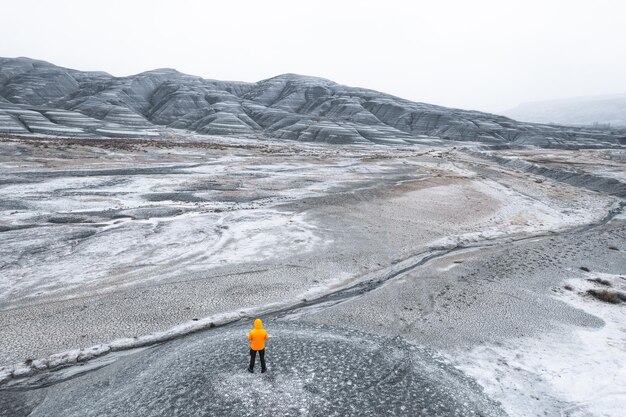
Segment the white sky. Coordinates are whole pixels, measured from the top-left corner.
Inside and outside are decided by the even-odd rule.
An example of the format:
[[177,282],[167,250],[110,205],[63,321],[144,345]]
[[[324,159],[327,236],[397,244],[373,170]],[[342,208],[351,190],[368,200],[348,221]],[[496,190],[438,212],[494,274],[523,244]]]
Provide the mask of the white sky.
[[81,70],[103,70],[116,75],[126,75],[161,67],[173,67],[183,72],[214,79],[255,81],[288,72],[319,76],[345,84],[375,89],[416,101],[488,111],[505,110],[522,102],[587,95],[626,93],[626,0],[497,0],[353,1],[191,0],[168,1],[0,0],[0,57],[26,56]]

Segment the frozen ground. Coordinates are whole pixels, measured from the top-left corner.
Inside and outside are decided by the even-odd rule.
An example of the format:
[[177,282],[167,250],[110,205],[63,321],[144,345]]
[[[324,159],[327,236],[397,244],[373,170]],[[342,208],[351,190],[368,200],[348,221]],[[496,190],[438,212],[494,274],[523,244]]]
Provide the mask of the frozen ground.
[[262,416],[289,415],[342,416],[354,415],[373,416],[388,414],[400,416],[430,415],[447,416],[504,416],[496,404],[484,395],[478,385],[441,358],[426,349],[418,348],[399,339],[377,337],[364,333],[311,325],[275,323],[268,327],[271,337],[266,350],[269,371],[265,375],[258,372],[251,376],[247,371],[246,328],[239,326],[196,335],[123,358],[99,371],[55,383],[51,387],[24,391],[12,390],[3,392],[0,415],[23,416],[115,416],[131,414],[151,416],[172,415],[182,416],[205,415]]
[[[129,397],[139,398],[138,415],[152,415],[156,398],[134,393],[134,387],[184,357],[161,388],[175,408],[191,404],[204,410],[210,402],[222,412],[245,416],[241,408],[228,408],[226,382],[240,407],[264,397],[270,406],[299,405],[282,411],[300,415],[357,414],[347,404],[365,402],[367,410],[416,415],[422,406],[458,403],[458,408],[431,409],[423,415],[469,415],[481,403],[483,415],[619,415],[606,404],[625,404],[619,389],[595,396],[595,375],[559,371],[557,363],[578,359],[592,365],[599,355],[606,359],[596,369],[617,370],[624,359],[623,329],[618,323],[625,304],[601,307],[600,301],[585,296],[583,266],[610,275],[617,285],[626,270],[623,254],[626,231],[620,206],[624,152],[618,149],[588,152],[549,150],[482,150],[472,144],[440,146],[417,145],[403,148],[345,146],[325,147],[279,142],[238,141],[196,136],[165,141],[10,139],[0,141],[0,361],[0,379],[12,381],[0,394],[8,408],[33,405],[33,415],[72,415],[71,404],[102,386],[92,413],[111,416]],[[63,370],[49,373],[51,387],[42,390],[39,370],[32,379],[8,378],[81,357],[94,345],[97,352],[109,352],[259,314],[276,323],[276,369],[245,391],[246,374],[235,370],[246,350],[239,351],[236,324],[211,330],[107,362],[105,367],[59,384]],[[387,378],[384,370],[406,360],[371,349],[360,355],[381,365],[360,365],[353,371],[371,370],[366,379],[350,377],[355,359],[311,365],[322,373],[341,372],[345,377],[306,380],[313,371],[295,360],[299,354],[313,358],[326,349],[359,350],[365,334],[379,334],[372,343],[382,343],[414,358],[411,369],[401,367],[403,378]],[[329,386],[351,382],[358,391],[366,390],[376,380],[380,396],[353,396],[349,386],[336,397],[337,409],[327,408]],[[220,352],[219,376],[205,374],[205,368],[215,366],[211,348]],[[434,349],[449,359],[444,366],[418,345]],[[438,370],[419,382],[406,375],[423,374],[424,367]],[[553,384],[554,376],[577,381],[578,389],[566,390],[575,384]],[[551,362],[539,349],[548,347],[563,360]],[[450,397],[450,383],[468,401]],[[426,385],[439,400],[427,403]],[[311,340],[322,340],[317,353],[308,346]],[[49,355],[84,348],[64,357]],[[337,336],[346,343],[325,346]],[[569,279],[576,291],[562,290]],[[620,384],[624,374],[616,371],[614,380]],[[490,399],[479,393],[474,377]],[[207,384],[212,388],[200,396],[199,390]],[[471,377],[452,370],[452,364]]]
[[[445,354],[460,368],[477,379],[491,397],[499,401],[509,416],[622,416],[626,402],[626,329],[624,325],[625,305],[604,303],[586,294],[586,289],[620,291],[626,295],[626,221],[617,218],[603,226],[474,250],[459,251],[434,261],[359,297],[322,309],[312,309],[303,317],[317,323],[341,323],[345,326],[388,335],[398,335],[419,345],[430,346]],[[611,282],[611,287],[590,280],[597,278]],[[294,318],[302,320],[303,314],[293,314]]]
[[[576,416],[616,416],[623,415],[626,398],[626,331],[624,323],[626,313],[623,307],[601,302],[586,294],[586,289],[603,287],[584,278],[570,278],[565,281],[568,289],[558,288],[556,298],[603,321],[601,325],[588,328],[575,328],[567,327],[532,338],[517,338],[495,345],[488,344],[476,347],[468,352],[456,352],[460,368],[483,384],[492,398],[499,400],[510,415],[515,416],[541,415],[538,410],[549,411],[549,415]],[[623,276],[599,273],[587,274],[595,279],[599,276],[613,284],[611,290],[626,291],[626,280]],[[540,406],[530,406],[534,401]]]

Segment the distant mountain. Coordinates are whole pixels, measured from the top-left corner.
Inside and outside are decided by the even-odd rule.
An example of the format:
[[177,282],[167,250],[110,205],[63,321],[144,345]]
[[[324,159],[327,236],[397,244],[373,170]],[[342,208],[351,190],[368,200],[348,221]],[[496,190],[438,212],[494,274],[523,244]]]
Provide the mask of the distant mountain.
[[525,103],[502,113],[505,115],[522,121],[542,123],[552,123],[579,126],[626,127],[626,94],[619,95],[593,96],[566,99]]
[[126,77],[115,77],[104,72],[82,72],[27,58],[0,58],[0,133],[92,137],[96,136],[115,137],[160,136],[168,128],[184,129],[204,134],[250,136],[334,143],[409,143],[431,139],[474,141],[493,144],[524,144],[544,146],[587,146],[624,141],[624,137],[588,129],[566,128],[517,122],[506,117],[474,111],[461,110],[414,102],[371,90],[340,85],[326,79],[290,74],[286,74],[254,83],[209,80],[168,69],[153,70]]

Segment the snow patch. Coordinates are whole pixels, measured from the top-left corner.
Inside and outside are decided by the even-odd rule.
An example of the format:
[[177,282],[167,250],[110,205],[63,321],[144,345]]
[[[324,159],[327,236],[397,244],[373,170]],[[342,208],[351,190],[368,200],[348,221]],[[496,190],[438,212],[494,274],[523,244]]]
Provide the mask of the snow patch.
[[[606,324],[600,329],[578,328],[567,328],[536,338],[525,338],[510,341],[500,346],[483,346],[475,348],[469,352],[457,352],[452,355],[459,368],[477,380],[491,397],[501,402],[511,417],[524,417],[545,412],[549,415],[574,416],[598,416],[623,417],[626,403],[626,314],[625,306],[605,303],[586,295],[587,290],[593,288],[599,289],[599,284],[579,278],[572,278],[564,282],[573,290],[561,289],[556,290],[554,297],[603,320]],[[611,282],[613,290],[625,291],[626,280],[618,275],[592,273],[593,277],[598,277]]]
[[476,224],[477,231],[454,235],[450,235],[430,243],[430,248],[442,248],[447,249],[486,240],[493,240],[499,238],[524,234],[534,235],[548,232],[553,233],[563,230],[599,221],[611,210],[615,209],[619,204],[614,198],[606,197],[585,198],[584,201],[563,201],[552,199],[539,200],[507,188],[491,180],[471,182],[472,187],[484,194],[501,202],[500,208],[495,215],[483,224]]

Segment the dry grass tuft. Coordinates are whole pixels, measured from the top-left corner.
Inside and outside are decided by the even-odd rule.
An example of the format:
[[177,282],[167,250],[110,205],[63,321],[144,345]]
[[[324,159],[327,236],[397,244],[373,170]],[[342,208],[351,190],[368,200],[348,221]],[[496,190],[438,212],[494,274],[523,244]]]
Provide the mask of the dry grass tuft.
[[597,299],[609,303],[614,304],[618,304],[622,302],[622,301],[626,302],[626,295],[620,292],[616,292],[607,290],[598,290],[590,289],[586,293]]
[[598,283],[598,284],[606,286],[612,286],[612,284],[610,281],[600,278],[595,278],[591,279],[587,279],[587,281]]

